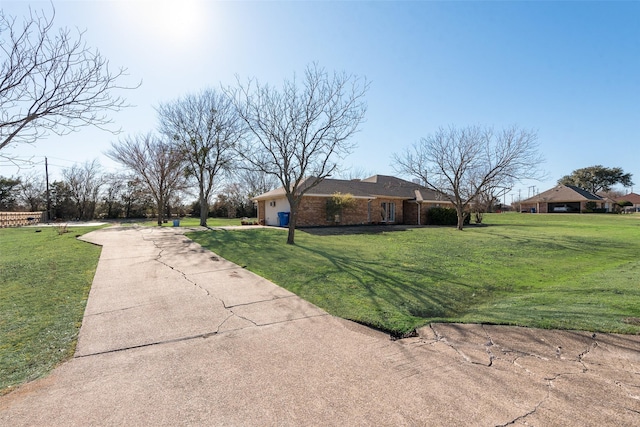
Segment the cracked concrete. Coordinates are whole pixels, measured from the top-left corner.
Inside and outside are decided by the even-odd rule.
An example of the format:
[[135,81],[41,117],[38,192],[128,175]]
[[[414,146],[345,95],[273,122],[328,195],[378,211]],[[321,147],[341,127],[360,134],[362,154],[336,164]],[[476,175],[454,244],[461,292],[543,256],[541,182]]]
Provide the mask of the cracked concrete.
[[532,426],[621,426],[640,425],[640,337],[570,331],[552,331],[488,325],[433,324],[419,330],[418,336],[394,341],[384,334],[332,316],[274,284],[202,248],[182,235],[183,228],[110,228],[88,234],[85,239],[104,246],[87,305],[75,357],[54,370],[48,377],[25,385],[0,399],[0,425],[24,426],[37,425],[255,425]]
[[[183,337],[196,337],[313,316],[326,315],[326,313],[298,298],[293,294],[231,263],[212,254],[195,243],[174,232],[151,228],[100,234],[96,242],[90,234],[86,239],[95,243],[102,243],[104,247],[86,310],[75,356],[97,354],[159,343],[172,342]],[[117,238],[119,248],[112,248],[109,242],[111,237]],[[130,255],[122,247],[131,248],[134,254],[144,253],[143,257]],[[280,298],[292,298],[297,300],[280,303]],[[161,311],[163,316],[155,316]]]

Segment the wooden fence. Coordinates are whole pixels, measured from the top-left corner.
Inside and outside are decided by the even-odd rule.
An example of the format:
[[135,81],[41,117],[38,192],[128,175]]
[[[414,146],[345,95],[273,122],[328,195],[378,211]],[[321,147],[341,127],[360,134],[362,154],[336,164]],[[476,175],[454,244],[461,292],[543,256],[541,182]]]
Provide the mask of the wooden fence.
[[46,212],[0,212],[0,228],[12,227],[16,227],[40,223],[46,220]]

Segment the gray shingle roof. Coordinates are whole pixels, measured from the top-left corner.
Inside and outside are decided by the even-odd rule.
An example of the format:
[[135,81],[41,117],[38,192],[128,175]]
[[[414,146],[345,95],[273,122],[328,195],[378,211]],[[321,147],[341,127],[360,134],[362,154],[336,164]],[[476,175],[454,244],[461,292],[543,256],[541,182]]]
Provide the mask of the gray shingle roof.
[[[325,179],[306,193],[309,196],[330,196],[336,193],[350,194],[358,198],[364,197],[371,198],[379,197],[398,198],[408,200],[422,199],[426,201],[445,201],[446,199],[442,194],[415,183],[391,176],[381,175],[376,175],[362,180],[353,180]],[[255,197],[254,200],[263,200],[282,196],[285,194],[283,186],[279,188]],[[312,179],[307,179],[308,183]]]
[[521,203],[534,202],[550,202],[554,203],[563,202],[601,201],[604,200],[599,196],[595,195],[585,190],[575,186],[563,185],[559,185],[555,187],[530,198],[523,201]]

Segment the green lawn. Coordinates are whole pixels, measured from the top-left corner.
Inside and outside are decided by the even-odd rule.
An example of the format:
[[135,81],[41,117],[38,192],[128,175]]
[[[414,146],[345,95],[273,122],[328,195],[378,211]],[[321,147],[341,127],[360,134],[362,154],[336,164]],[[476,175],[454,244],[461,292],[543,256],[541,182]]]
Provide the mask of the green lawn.
[[10,390],[10,386],[37,378],[47,373],[59,363],[73,355],[88,295],[100,254],[100,247],[77,240],[75,237],[100,227],[71,227],[68,233],[59,235],[56,227],[42,227],[40,233],[33,228],[20,228],[0,229],[0,395]]
[[[640,334],[640,215],[565,215],[495,214],[485,216],[486,227],[468,227],[463,233],[449,227],[416,228],[403,231],[363,234],[320,236],[298,229],[295,246],[285,245],[286,233],[281,229],[218,230],[188,233],[192,238],[221,255],[289,289],[333,314],[399,334],[434,321],[474,322]],[[39,233],[33,228],[0,229],[0,394],[7,392],[11,386],[40,377],[73,354],[88,294],[100,253],[100,247],[79,241],[75,237],[99,227],[69,228],[69,233],[59,235],[57,229],[43,227]],[[210,226],[239,225],[239,220],[212,220]],[[198,225],[197,218],[180,222],[182,226]]]
[[280,230],[261,229],[253,230],[193,232],[187,235],[225,258],[242,265],[286,288],[335,315],[367,324],[394,333],[403,334],[430,322],[470,322],[640,334],[640,216],[616,215],[516,214],[486,214],[484,227],[471,226],[461,232],[449,227],[429,227],[382,233],[322,236],[299,230],[296,234],[296,246],[285,245],[286,235]]

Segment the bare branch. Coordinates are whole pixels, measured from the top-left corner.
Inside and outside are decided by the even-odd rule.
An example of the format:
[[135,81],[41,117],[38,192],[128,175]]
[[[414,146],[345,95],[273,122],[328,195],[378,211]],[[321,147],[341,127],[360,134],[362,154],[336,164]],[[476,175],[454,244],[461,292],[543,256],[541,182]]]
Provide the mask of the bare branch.
[[83,31],[73,32],[65,27],[56,31],[53,26],[55,11],[48,17],[42,12],[32,12],[20,23],[15,17],[7,16],[0,9],[0,151],[12,144],[33,143],[38,139],[50,133],[65,135],[87,125],[115,132],[109,128],[112,123],[106,112],[119,110],[128,106],[123,97],[112,95],[114,90],[135,88],[139,86],[127,87],[117,83],[127,74],[124,68],[114,71],[110,69],[109,62],[96,50],[92,50],[83,42]]
[[399,154],[393,154],[394,169],[399,172],[419,179],[427,186],[444,194],[455,205],[458,215],[458,229],[462,229],[468,205],[483,192],[491,194],[497,189],[504,191],[513,187],[516,182],[523,179],[538,179],[541,175],[540,165],[544,161],[538,152],[536,132],[519,129],[514,126],[503,130],[497,134],[490,128],[475,126],[461,128],[452,127],[441,128],[433,135],[423,139]]
[[284,188],[290,205],[290,217],[288,243],[293,243],[298,204],[304,194],[337,170],[339,160],[350,154],[356,145],[350,139],[358,130],[364,119],[366,108],[364,97],[369,87],[366,81],[355,76],[336,72],[330,74],[315,63],[306,68],[302,82],[298,82],[295,76],[292,80],[285,80],[280,90],[253,80],[243,84],[238,80],[238,88],[227,90],[251,136],[239,153],[254,169],[276,177]]
[[243,135],[244,127],[231,100],[224,94],[220,94],[211,88],[196,94],[188,95],[183,98],[161,105],[157,109],[160,120],[160,131],[175,144],[175,149],[181,152],[188,166],[188,174],[198,182],[200,210],[200,226],[206,226],[211,198],[221,176],[233,167],[236,157],[236,148]]
[[69,191],[69,195],[75,206],[75,216],[79,219],[86,220],[94,218],[101,188],[105,183],[105,176],[102,172],[100,164],[96,159],[91,162],[86,162],[81,165],[75,164],[71,167],[63,170],[62,173],[65,183]]
[[165,204],[173,194],[181,189],[184,183],[184,170],[183,165],[184,159],[181,152],[175,150],[172,144],[151,134],[134,136],[128,136],[116,143],[112,143],[112,148],[105,154],[110,158],[120,163],[132,171],[142,181],[157,203],[158,215],[158,225],[162,224]]

